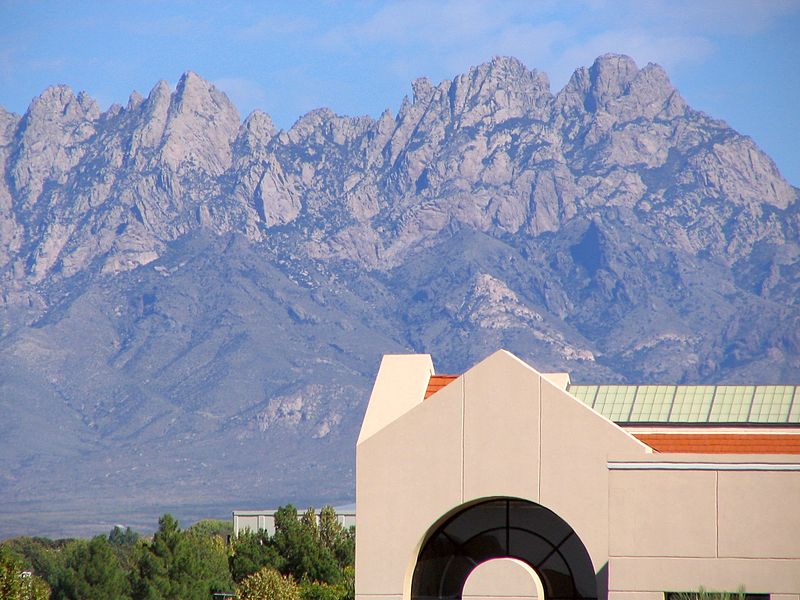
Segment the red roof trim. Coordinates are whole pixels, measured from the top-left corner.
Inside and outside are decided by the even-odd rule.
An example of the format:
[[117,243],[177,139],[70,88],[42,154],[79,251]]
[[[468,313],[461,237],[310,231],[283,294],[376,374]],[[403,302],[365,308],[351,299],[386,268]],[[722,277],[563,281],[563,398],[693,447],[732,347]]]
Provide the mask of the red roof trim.
[[431,375],[425,394],[424,399],[426,399],[459,377],[458,375],[441,374],[443,375]]
[[800,454],[800,434],[756,434],[736,433],[704,434],[682,433],[664,433],[640,434],[636,433],[635,437],[658,452],[665,453],[741,454]]

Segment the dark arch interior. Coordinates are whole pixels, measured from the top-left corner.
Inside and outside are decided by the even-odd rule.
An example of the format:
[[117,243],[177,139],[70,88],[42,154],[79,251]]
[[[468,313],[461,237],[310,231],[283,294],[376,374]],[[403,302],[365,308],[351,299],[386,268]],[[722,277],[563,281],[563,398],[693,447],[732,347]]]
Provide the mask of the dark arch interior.
[[478,565],[488,560],[507,557],[518,559],[530,565],[538,574],[543,584],[546,600],[597,599],[596,575],[586,548],[571,527],[555,513],[540,505],[519,499],[494,499],[470,506],[452,516],[433,532],[423,545],[414,571],[411,594],[412,600],[461,599],[464,585],[471,571]]

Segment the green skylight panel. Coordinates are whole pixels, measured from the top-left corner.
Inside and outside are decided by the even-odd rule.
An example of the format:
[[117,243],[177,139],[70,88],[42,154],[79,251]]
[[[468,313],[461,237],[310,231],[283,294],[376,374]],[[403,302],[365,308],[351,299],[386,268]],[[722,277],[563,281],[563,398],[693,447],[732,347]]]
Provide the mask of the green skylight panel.
[[717,386],[709,418],[709,422],[716,422],[720,423],[731,422],[747,422],[755,390],[755,386]]
[[569,392],[579,400],[580,400],[590,407],[593,406],[596,394],[599,386],[595,385],[571,385],[569,388]]
[[707,422],[708,416],[714,395],[715,386],[677,386],[671,413],[669,417],[669,422]]
[[749,422],[770,423],[783,423],[787,422],[795,390],[795,386],[757,386],[755,392],[749,418]]
[[637,386],[615,385],[602,386],[598,389],[594,405],[594,409],[613,421],[627,422],[629,419],[634,400]]
[[773,385],[751,386],[669,385],[569,385],[569,392],[584,403],[613,421],[623,423],[776,423],[800,423],[800,386]]
[[676,386],[660,385],[640,385],[637,390],[630,418],[630,422],[666,422],[669,416],[675,394]]
[[800,386],[796,386],[794,396],[793,402],[790,409],[789,416],[787,421],[790,423],[800,423]]

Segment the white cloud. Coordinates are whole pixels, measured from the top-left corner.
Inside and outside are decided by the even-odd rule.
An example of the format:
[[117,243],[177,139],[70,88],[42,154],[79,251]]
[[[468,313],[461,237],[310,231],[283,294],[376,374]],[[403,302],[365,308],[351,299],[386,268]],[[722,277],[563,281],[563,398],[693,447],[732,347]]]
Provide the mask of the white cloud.
[[344,24],[324,32],[317,41],[326,51],[351,56],[370,52],[391,56],[385,66],[401,77],[444,72],[454,74],[497,55],[515,55],[529,66],[547,72],[553,81],[554,91],[565,83],[576,67],[590,65],[596,57],[607,52],[630,54],[640,65],[655,61],[669,71],[682,65],[700,63],[712,55],[720,36],[748,36],[768,29],[783,15],[800,10],[800,3],[790,0],[759,1],[755,0],[619,0],[612,2],[601,0],[568,3],[492,2],[473,0],[430,2],[414,0],[406,2],[389,1],[359,21]]
[[491,38],[511,26],[529,21],[547,4],[533,5],[523,2],[492,3],[481,0],[447,0],[440,2],[427,2],[420,0],[406,2],[388,2],[376,12],[360,22],[334,27],[323,36],[322,41],[328,47],[335,48],[343,44],[359,46],[372,43],[393,44],[410,48],[418,47],[445,48],[453,46],[465,46]]

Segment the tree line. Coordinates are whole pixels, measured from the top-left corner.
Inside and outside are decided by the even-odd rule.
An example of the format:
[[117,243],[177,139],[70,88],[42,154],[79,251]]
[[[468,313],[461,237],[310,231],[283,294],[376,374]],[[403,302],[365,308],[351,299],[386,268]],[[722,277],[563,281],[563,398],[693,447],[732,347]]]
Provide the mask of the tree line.
[[354,596],[354,528],[344,529],[332,507],[326,506],[318,514],[312,507],[300,515],[294,506],[288,504],[275,512],[275,533],[245,531],[227,541],[232,530],[230,522],[205,520],[183,529],[171,514],[160,517],[158,530],[148,539],[129,529],[115,528],[107,535],[100,535],[90,539],[51,540],[46,538],[19,537],[0,542],[0,600],[207,600],[232,595],[242,600],[352,600]]

